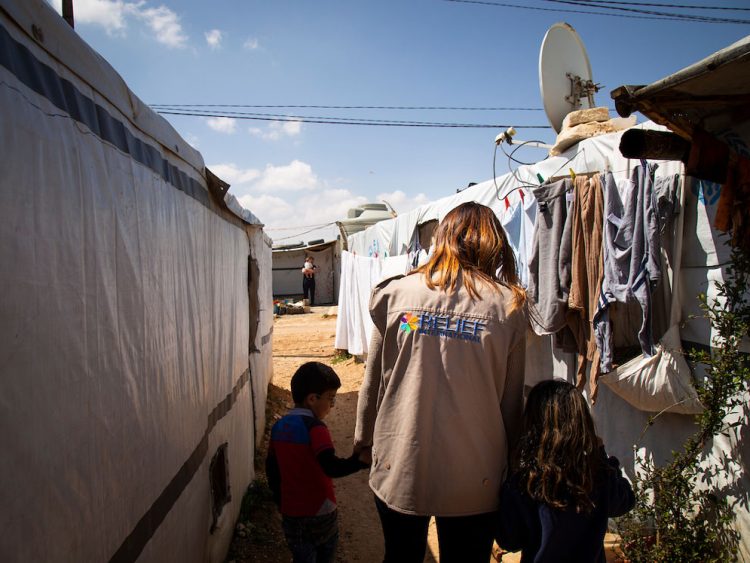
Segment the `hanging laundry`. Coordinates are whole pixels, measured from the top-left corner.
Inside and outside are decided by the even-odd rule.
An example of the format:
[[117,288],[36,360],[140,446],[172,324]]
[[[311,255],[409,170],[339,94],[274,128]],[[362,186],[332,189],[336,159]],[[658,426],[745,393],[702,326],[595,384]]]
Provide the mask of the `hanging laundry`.
[[746,251],[750,251],[750,212],[748,206],[750,202],[750,159],[738,156],[730,161],[726,182],[722,187],[715,219],[715,228],[725,232],[731,232],[731,241],[733,245],[743,247]]
[[597,174],[590,178],[579,176],[574,181],[574,197],[569,214],[572,232],[571,241],[570,289],[568,299],[569,312],[568,317],[568,324],[576,341],[579,361],[577,373],[577,387],[582,388],[585,384],[588,361],[593,362],[590,377],[590,394],[592,401],[596,399],[597,382],[600,372],[599,352],[593,329],[593,323],[603,276],[602,244],[604,199],[601,182],[601,176]]
[[[537,201],[533,198],[526,199],[522,197],[523,191],[519,190],[519,199],[497,216],[506,232],[510,244],[516,257],[516,269],[519,281],[524,288],[528,287],[529,279],[529,256],[531,252],[534,227],[537,209]],[[511,196],[506,196],[505,201],[509,200]]]
[[566,325],[567,295],[561,286],[560,267],[560,255],[567,215],[566,192],[572,188],[572,183],[569,177],[550,184],[531,189],[538,205],[536,219],[534,226],[531,252],[529,260],[529,279],[527,293],[534,309],[531,319],[532,329],[539,335],[555,333]]
[[661,278],[660,231],[658,222],[654,186],[654,173],[657,165],[638,166],[634,169],[624,194],[624,201],[621,197],[614,176],[610,173],[606,174],[604,184],[603,279],[594,320],[594,329],[601,358],[601,370],[606,373],[613,369],[612,325],[609,312],[609,305],[614,302],[626,303],[636,300],[641,307],[642,317],[638,338],[643,354],[648,357],[653,354],[654,340],[652,330],[652,290]]

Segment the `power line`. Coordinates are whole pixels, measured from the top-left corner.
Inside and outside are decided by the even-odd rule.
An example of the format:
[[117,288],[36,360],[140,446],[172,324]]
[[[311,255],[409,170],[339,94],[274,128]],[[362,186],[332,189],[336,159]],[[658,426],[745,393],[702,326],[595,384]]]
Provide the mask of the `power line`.
[[636,2],[621,0],[623,1],[595,0],[581,0],[588,4],[599,4],[610,5],[614,4],[653,7],[661,7],[682,9],[705,10],[730,11],[750,11],[750,8],[722,7],[715,6],[695,5],[673,4]]
[[262,114],[235,112],[183,111],[177,111],[166,109],[156,109],[157,113],[164,115],[223,118],[262,121],[300,122],[307,123],[347,125],[370,126],[406,127],[453,128],[507,128],[512,126],[518,129],[549,129],[550,125],[522,125],[438,122],[412,121],[383,120],[369,119],[341,118],[276,114]]
[[330,222],[324,224],[302,225],[295,226],[291,227],[264,227],[264,231],[288,231],[302,229],[320,229],[335,224],[335,222]]
[[516,107],[467,107],[445,106],[378,106],[356,105],[260,105],[238,104],[150,104],[150,107],[162,109],[177,108],[199,108],[203,107],[220,108],[284,108],[327,109],[375,109],[398,110],[454,110],[477,111],[543,111],[543,108]]
[[[679,14],[673,14],[666,16],[638,15],[580,10],[557,8],[548,8],[537,6],[529,6],[497,2],[485,0],[442,0],[446,2],[472,4],[485,5],[495,7],[502,7],[551,12],[562,13],[573,13],[614,17],[634,19],[640,19],[664,21],[675,21],[699,23],[745,24],[750,22],[746,20],[728,20],[724,21],[717,18],[711,19],[700,16],[690,17],[683,17]],[[594,8],[606,9],[606,6],[595,5],[583,3],[573,5],[586,6]],[[554,0],[542,0],[545,1],[556,1]]]
[[[688,21],[707,23],[738,24],[750,24],[750,20],[735,19],[729,18],[718,18],[709,16],[705,16],[664,12],[619,6],[607,3],[605,4],[598,2],[596,7],[606,10],[621,11],[632,13],[646,14],[652,16],[663,16]],[[577,6],[592,6],[592,4],[586,1],[574,0],[542,0],[549,3],[563,4]]]
[[[305,231],[292,235],[279,238],[273,238],[274,242],[296,238],[298,237],[320,229],[321,227],[318,227]],[[323,227],[327,226],[331,226],[336,224],[335,222],[331,222],[323,226]],[[265,229],[268,230],[270,229]]]

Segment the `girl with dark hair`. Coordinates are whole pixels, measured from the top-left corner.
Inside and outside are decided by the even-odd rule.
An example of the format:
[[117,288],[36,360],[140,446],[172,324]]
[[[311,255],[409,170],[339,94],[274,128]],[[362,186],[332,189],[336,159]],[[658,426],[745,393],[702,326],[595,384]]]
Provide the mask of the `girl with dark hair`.
[[578,389],[564,381],[549,380],[537,384],[529,394],[523,418],[523,429],[513,461],[514,472],[504,485],[501,495],[500,520],[497,541],[500,546],[511,551],[522,550],[522,563],[574,563],[605,563],[604,542],[608,518],[623,515],[634,506],[635,500],[631,485],[622,475],[617,458],[606,456],[602,442],[598,437],[585,399]]
[[492,209],[476,203],[464,203],[448,213],[436,230],[435,249],[428,262],[409,275],[390,278],[380,283],[372,292],[370,306],[374,329],[358,404],[355,450],[373,456],[370,480],[385,539],[385,562],[423,562],[430,517],[435,515],[441,562],[486,563],[490,558],[501,485],[510,450],[520,430],[523,396],[526,320],[525,291],[519,286],[514,255],[502,227]]

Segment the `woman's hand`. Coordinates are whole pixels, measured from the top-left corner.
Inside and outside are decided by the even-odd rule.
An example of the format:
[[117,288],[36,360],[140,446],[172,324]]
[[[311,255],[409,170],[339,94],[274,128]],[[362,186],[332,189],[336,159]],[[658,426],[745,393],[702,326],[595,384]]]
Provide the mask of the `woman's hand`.
[[372,446],[363,446],[354,446],[353,453],[357,455],[360,462],[371,467],[372,463]]

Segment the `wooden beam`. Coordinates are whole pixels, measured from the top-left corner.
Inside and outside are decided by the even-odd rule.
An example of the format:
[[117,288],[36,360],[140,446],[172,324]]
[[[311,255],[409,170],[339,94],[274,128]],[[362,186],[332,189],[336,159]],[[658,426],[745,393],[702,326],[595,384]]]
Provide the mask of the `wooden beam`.
[[665,160],[676,160],[686,162],[690,153],[691,143],[675,133],[669,132],[634,129],[629,129],[622,135],[619,148],[621,153],[625,158]]
[[75,27],[74,22],[73,0],[62,0],[62,16],[65,21],[73,28]]

